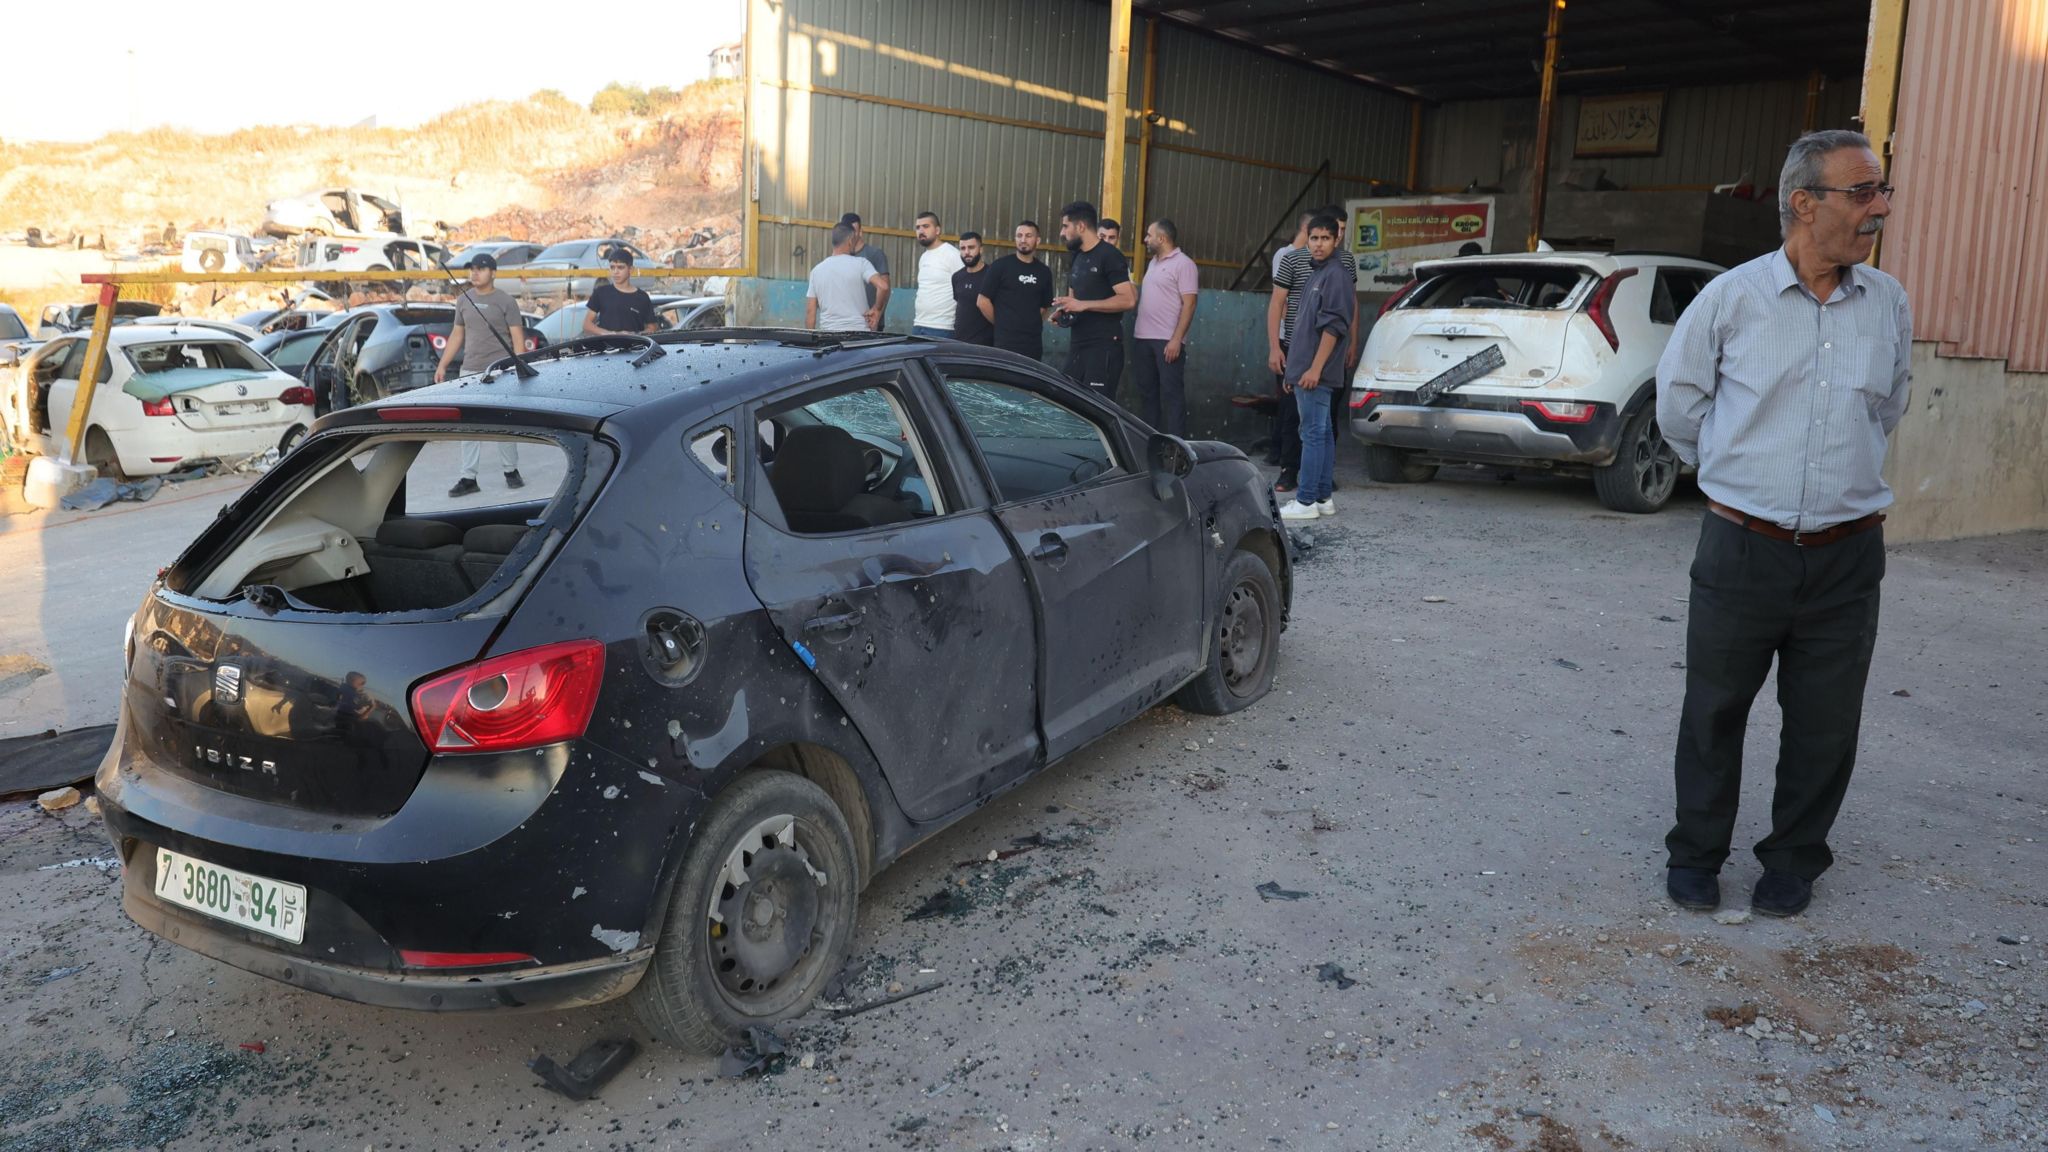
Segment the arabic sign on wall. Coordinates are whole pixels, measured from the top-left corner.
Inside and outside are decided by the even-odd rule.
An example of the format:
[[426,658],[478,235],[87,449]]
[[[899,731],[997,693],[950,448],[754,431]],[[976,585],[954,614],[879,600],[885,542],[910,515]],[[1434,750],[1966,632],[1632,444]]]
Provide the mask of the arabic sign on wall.
[[1580,102],[1573,157],[1605,157],[1656,156],[1661,150],[1661,125],[1664,102],[1664,92],[1583,97]]
[[1493,196],[1473,197],[1420,197],[1356,199],[1345,202],[1351,225],[1349,240],[1357,264],[1362,292],[1382,289],[1406,282],[1416,261],[1454,256],[1463,244],[1474,241],[1490,252],[1495,218]]

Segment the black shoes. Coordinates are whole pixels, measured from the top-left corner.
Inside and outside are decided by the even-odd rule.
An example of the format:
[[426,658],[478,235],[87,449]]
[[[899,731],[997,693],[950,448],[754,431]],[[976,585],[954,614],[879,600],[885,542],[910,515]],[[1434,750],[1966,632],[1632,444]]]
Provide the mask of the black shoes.
[[1283,469],[1275,485],[1275,491],[1282,494],[1294,492],[1298,486],[1298,480],[1296,470]]
[[475,478],[463,477],[448,490],[448,497],[454,498],[478,493],[481,489]]
[[508,489],[519,489],[524,487],[523,479],[517,469],[505,471],[504,477]]
[[1667,892],[1671,900],[1681,907],[1694,910],[1712,910],[1719,906],[1720,890],[1717,873],[1700,868],[1670,867],[1667,871]]
[[1797,915],[1809,905],[1812,895],[1812,882],[1791,873],[1767,869],[1752,891],[1751,909],[1759,914],[1781,918]]

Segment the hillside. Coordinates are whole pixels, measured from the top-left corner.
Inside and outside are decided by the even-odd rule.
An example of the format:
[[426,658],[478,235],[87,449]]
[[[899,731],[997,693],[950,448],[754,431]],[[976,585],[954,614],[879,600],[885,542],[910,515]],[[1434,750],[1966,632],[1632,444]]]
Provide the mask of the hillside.
[[742,87],[735,81],[713,81],[627,100],[599,98],[596,112],[548,91],[515,103],[497,102],[461,107],[417,128],[256,127],[219,137],[168,129],[113,134],[86,144],[0,144],[0,233],[20,234],[33,226],[56,238],[84,234],[88,247],[104,236],[107,252],[142,252],[171,222],[181,232],[203,227],[250,233],[260,225],[268,201],[326,187],[350,185],[391,194],[406,207],[409,231],[420,234],[443,224],[454,243],[497,235],[542,241],[626,232],[657,256],[706,230],[726,240],[736,256],[742,156]]

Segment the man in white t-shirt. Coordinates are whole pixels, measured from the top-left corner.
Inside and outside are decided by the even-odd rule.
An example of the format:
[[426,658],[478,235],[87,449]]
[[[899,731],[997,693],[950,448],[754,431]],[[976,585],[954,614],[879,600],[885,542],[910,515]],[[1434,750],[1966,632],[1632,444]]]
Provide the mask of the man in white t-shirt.
[[917,216],[914,227],[916,241],[922,250],[916,269],[916,289],[914,301],[913,335],[952,340],[957,303],[953,295],[953,275],[964,267],[964,261],[955,245],[942,239],[939,217],[926,210]]
[[857,234],[851,225],[841,223],[832,229],[832,254],[817,264],[810,272],[806,303],[805,327],[809,329],[861,332],[872,330],[868,315],[867,292],[869,286],[883,287],[882,277],[868,261],[850,253]]

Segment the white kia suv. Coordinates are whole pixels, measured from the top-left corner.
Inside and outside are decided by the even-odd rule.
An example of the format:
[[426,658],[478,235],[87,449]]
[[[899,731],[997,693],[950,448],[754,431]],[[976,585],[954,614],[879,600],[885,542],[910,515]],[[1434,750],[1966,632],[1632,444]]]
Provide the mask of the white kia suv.
[[1476,463],[1591,476],[1602,503],[1620,512],[1653,513],[1668,501],[1682,466],[1656,427],[1655,370],[1680,314],[1723,267],[1697,259],[1649,253],[1540,252],[1453,258],[1417,263],[1414,278],[1384,305],[1361,356],[1350,397],[1350,430],[1365,446],[1368,475],[1378,482],[1414,483],[1432,479],[1441,463]]

